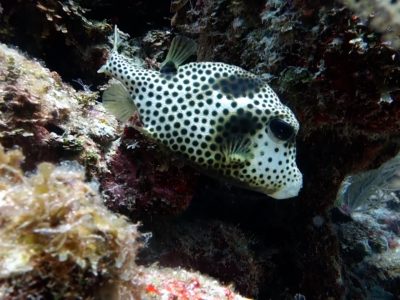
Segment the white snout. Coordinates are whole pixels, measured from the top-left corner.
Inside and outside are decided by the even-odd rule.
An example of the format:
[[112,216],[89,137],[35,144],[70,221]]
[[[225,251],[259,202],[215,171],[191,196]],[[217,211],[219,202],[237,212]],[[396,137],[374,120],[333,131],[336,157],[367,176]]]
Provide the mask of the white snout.
[[299,192],[302,187],[302,179],[300,176],[299,180],[295,180],[297,181],[291,183],[283,188],[274,193],[269,195],[269,196],[274,198],[277,199],[285,199],[295,197],[297,196]]

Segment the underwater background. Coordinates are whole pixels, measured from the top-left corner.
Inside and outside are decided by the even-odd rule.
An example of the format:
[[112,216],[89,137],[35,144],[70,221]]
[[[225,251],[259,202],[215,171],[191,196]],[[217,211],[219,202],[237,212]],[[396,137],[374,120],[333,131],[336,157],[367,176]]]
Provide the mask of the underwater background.
[[[399,144],[400,112],[400,2],[379,0],[357,1],[202,0],[144,1],[0,0],[0,198],[0,299],[400,299],[400,177]],[[296,162],[303,176],[303,186],[297,198],[279,200],[218,180],[142,134],[134,117],[126,124],[117,121],[102,105],[102,94],[109,86],[110,76],[97,73],[111,53],[115,24],[123,37],[119,51],[133,63],[147,69],[159,70],[174,36],[181,34],[197,42],[197,61],[222,62],[240,67],[256,75],[271,86],[283,104],[289,107],[299,122]]]

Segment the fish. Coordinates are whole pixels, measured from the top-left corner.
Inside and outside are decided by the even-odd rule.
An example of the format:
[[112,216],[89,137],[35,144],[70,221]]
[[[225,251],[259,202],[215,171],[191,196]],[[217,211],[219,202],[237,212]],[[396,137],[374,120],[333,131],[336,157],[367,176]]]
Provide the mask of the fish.
[[132,63],[123,55],[118,52],[121,41],[120,31],[115,26],[113,47],[105,63],[97,72],[106,74],[118,81],[103,92],[102,103],[120,122],[126,122],[135,112],[139,115],[142,125],[138,130],[173,151],[179,153],[199,169],[241,187],[262,193],[276,199],[285,199],[297,196],[303,184],[302,175],[296,164],[296,136],[299,130],[299,124],[293,112],[281,102],[276,94],[267,83],[257,76],[239,67],[220,62],[185,62],[198,51],[195,41],[183,36],[176,36],[172,41],[168,54],[159,71],[144,68]]

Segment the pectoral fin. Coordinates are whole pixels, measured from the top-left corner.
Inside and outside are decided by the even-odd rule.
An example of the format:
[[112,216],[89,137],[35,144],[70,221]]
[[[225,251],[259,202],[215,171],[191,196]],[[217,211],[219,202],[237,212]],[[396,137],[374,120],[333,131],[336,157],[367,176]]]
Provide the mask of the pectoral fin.
[[222,145],[222,151],[225,158],[226,165],[239,166],[244,166],[246,162],[250,160],[253,156],[251,152],[251,140],[244,136],[234,136],[236,137],[231,137],[224,141]]
[[117,81],[111,85],[103,94],[102,100],[103,104],[107,111],[111,112],[118,120],[122,122],[126,122],[133,114],[136,110],[136,108],[133,101],[124,85],[120,82]]

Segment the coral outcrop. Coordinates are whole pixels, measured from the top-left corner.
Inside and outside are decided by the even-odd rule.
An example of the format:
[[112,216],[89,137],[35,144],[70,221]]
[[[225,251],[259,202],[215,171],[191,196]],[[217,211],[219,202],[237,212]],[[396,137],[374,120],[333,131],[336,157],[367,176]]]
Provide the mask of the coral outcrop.
[[[101,106],[96,104],[97,93],[87,92],[77,92],[70,86],[64,83],[56,72],[51,72],[36,61],[27,59],[15,50],[9,48],[4,45],[0,45],[0,102],[0,141],[6,147],[21,146],[27,154],[23,168],[31,170],[38,162],[45,161],[57,162],[63,159],[75,159],[84,165],[88,166],[88,173],[97,173],[103,166],[99,158],[105,155],[107,146],[117,138],[117,122],[106,114]],[[99,144],[106,148],[100,148]]]
[[161,269],[154,266],[147,268],[147,272],[144,275],[144,281],[148,283],[144,287],[145,292],[143,293],[151,299],[171,299],[194,300],[210,299],[211,300],[250,300],[236,294],[231,287],[220,286],[217,281],[198,273],[191,272],[177,268],[178,269],[165,268]]
[[130,223],[124,218],[113,213],[105,207],[97,191],[84,181],[84,169],[75,163],[64,163],[57,167],[49,163],[41,163],[34,174],[25,177],[20,167],[23,157],[20,151],[16,150],[5,153],[1,146],[0,151],[0,176],[1,180],[0,197],[0,234],[2,241],[0,248],[0,293],[3,299],[22,299],[42,297],[55,298],[89,298],[96,286],[107,280],[127,280],[136,276],[138,271],[134,261],[139,244],[137,226]]
[[176,216],[183,212],[190,204],[195,190],[198,174],[184,163],[180,157],[172,156],[157,144],[146,139],[137,130],[127,127],[121,137],[121,145],[108,160],[108,172],[103,174],[100,179],[102,189],[106,199],[107,206],[117,212],[121,212],[135,219],[142,220],[163,216]]
[[2,2],[2,12],[0,20],[2,29],[0,35],[3,42],[10,43],[17,45],[37,58],[45,60],[53,70],[63,70],[63,77],[69,81],[80,78],[85,82],[94,83],[99,82],[99,78],[96,74],[96,70],[102,63],[104,54],[103,45],[106,41],[106,34],[112,30],[111,26],[103,20],[91,20],[86,17],[87,9],[77,5],[75,1],[57,1],[53,0],[37,1],[19,1],[7,0]]
[[390,47],[397,49],[400,49],[400,41],[399,37],[400,29],[400,4],[396,1],[380,1],[374,0],[359,2],[361,1],[347,0],[343,0],[342,2],[365,20],[373,29],[382,34],[386,44]]
[[50,68],[61,74],[64,80],[71,83],[77,88],[82,88],[81,83],[74,81],[79,78],[88,86],[104,82],[104,77],[95,73],[105,60],[107,36],[113,29],[112,23],[117,23],[122,28],[131,30],[136,34],[142,34],[153,27],[151,23],[155,21],[165,27],[168,23],[163,14],[168,13],[169,6],[167,2],[160,2],[156,0],[134,2],[127,0],[121,2],[107,1],[70,0],[66,1],[47,0],[41,1],[23,1],[6,0],[1,3],[0,22],[1,26],[0,35],[2,42],[15,44],[37,58],[45,61]]
[[[349,176],[344,181],[339,191],[336,205],[338,209],[332,210],[332,219],[340,241],[341,256],[345,263],[343,275],[346,281],[350,283],[346,285],[346,297],[355,298],[377,299],[382,298],[393,299],[396,295],[400,295],[400,240],[400,202],[399,195],[400,187],[399,182],[400,156],[398,155],[375,170]],[[376,276],[369,275],[376,274]]]
[[137,251],[141,243],[137,225],[129,222],[125,217],[116,214],[105,208],[99,193],[93,185],[85,182],[83,168],[76,163],[65,162],[58,166],[48,163],[41,163],[36,171],[28,176],[24,175],[20,167],[24,155],[18,150],[6,152],[0,145],[0,236],[2,240],[0,247],[0,299],[58,298],[65,299],[141,299],[148,297],[152,299],[244,299],[235,293],[232,288],[220,285],[217,281],[203,275],[179,269],[158,268],[154,266],[146,268],[137,266],[135,262]]
[[158,263],[163,266],[173,267],[186,266],[186,268],[197,270],[204,274],[219,278],[223,282],[229,283],[233,281],[236,288],[246,295],[257,295],[259,291],[259,285],[262,283],[269,272],[263,269],[263,258],[257,255],[253,249],[258,245],[257,240],[236,226],[212,220],[202,221],[199,220],[195,221],[186,220],[177,222],[165,221],[151,227],[152,237],[149,241],[148,248],[139,255],[139,262],[146,265],[154,263]]

